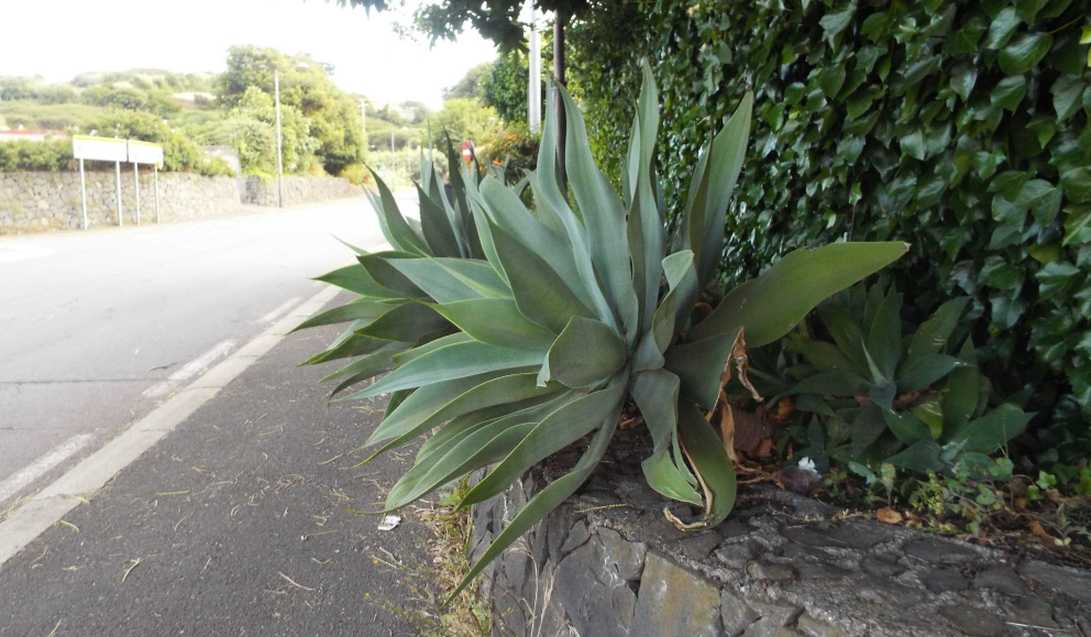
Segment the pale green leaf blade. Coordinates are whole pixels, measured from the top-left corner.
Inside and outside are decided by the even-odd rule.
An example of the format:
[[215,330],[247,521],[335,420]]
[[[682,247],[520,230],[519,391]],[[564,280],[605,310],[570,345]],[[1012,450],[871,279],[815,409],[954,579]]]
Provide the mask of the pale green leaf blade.
[[590,387],[606,381],[625,364],[627,354],[625,344],[609,326],[597,320],[577,316],[571,319],[548,350],[548,361],[549,377],[545,380],[553,380],[572,388]]
[[752,348],[767,344],[786,334],[816,305],[833,294],[850,286],[899,258],[908,250],[908,244],[900,242],[847,242],[832,244],[814,249],[802,249],[792,252],[760,276],[737,287],[728,294],[711,314],[691,331],[690,340],[700,340],[714,335],[736,334],[739,328],[745,328],[747,342]]
[[429,255],[430,252],[424,241],[410,226],[398,209],[396,201],[392,193],[376,171],[369,167],[379,191],[378,196],[371,194],[370,198],[378,217],[383,235],[394,249],[420,255]]
[[553,333],[530,321],[520,313],[515,301],[510,298],[478,298],[457,301],[431,306],[441,315],[475,340],[494,345],[542,352],[543,357],[556,337]]

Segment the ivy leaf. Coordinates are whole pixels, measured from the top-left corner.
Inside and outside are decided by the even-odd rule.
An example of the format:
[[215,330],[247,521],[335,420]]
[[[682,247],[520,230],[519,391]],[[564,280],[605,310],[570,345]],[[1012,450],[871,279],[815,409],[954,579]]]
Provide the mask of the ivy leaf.
[[1080,244],[1091,243],[1091,206],[1075,206],[1065,209],[1066,216],[1064,224],[1065,234],[1062,245],[1067,246],[1073,243]]
[[903,137],[899,140],[902,152],[918,160],[924,160],[926,156],[923,134],[919,129]]
[[1012,264],[1008,263],[1000,257],[995,255],[987,257],[980,272],[981,281],[987,286],[995,289],[1006,290],[1016,290],[1021,287],[1023,280],[1023,274],[1021,269]]
[[827,98],[833,99],[844,84],[846,74],[843,63],[838,65],[826,68],[819,72],[817,79],[820,86]]
[[991,97],[991,103],[999,106],[1009,111],[1014,111],[1023,99],[1026,92],[1026,82],[1024,77],[1020,75],[1016,75],[1007,77],[1000,81],[993,90]]
[[1091,203],[1091,167],[1085,166],[1070,169],[1061,174],[1061,186],[1066,197],[1075,202],[1080,203]]
[[1031,210],[1039,224],[1045,226],[1052,223],[1060,209],[1062,195],[1061,191],[1048,181],[1040,179],[1036,179],[1026,182],[1023,186],[1016,200],[1016,204]]
[[1025,73],[1035,66],[1048,52],[1052,45],[1052,36],[1045,33],[1028,33],[1021,36],[1002,50],[997,58],[1001,70],[1010,75],[1015,75]]
[[982,18],[975,15],[954,31],[951,37],[947,40],[946,49],[950,55],[967,55],[977,53],[980,41],[987,28]]
[[836,48],[834,40],[836,36],[842,32],[851,23],[856,11],[856,4],[854,0],[848,4],[842,11],[834,13],[829,13],[821,18],[820,23],[823,29],[825,38],[829,41],[831,47]]
[[861,26],[861,33],[873,42],[879,42],[888,29],[891,22],[891,18],[888,12],[882,11],[869,15],[863,22]]
[[1018,16],[1014,7],[1007,7],[998,13],[990,25],[988,35],[985,42],[985,47],[989,49],[998,49],[1006,44],[1013,34],[1020,21]]
[[1041,298],[1048,298],[1063,292],[1074,276],[1080,273],[1080,269],[1070,263],[1058,261],[1045,266],[1035,275],[1039,282],[1039,294]]
[[988,188],[988,192],[994,193],[998,193],[1008,200],[1015,200],[1019,195],[1024,185],[1028,180],[1030,176],[1029,172],[1021,171],[1009,170],[995,176],[990,182]]
[[967,100],[976,82],[978,74],[977,67],[963,64],[956,67],[952,72],[949,84],[951,88],[963,101]]
[[1076,112],[1080,105],[1080,99],[1084,86],[1080,78],[1063,75],[1052,84],[1051,93],[1053,97],[1053,104],[1057,117],[1057,122],[1063,122]]

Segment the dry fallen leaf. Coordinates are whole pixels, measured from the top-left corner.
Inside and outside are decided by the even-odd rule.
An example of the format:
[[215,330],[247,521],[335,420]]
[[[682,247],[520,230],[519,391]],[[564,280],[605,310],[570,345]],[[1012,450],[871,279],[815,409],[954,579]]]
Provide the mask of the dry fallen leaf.
[[876,518],[881,522],[888,524],[900,524],[903,520],[902,514],[896,510],[890,507],[885,507],[876,511]]
[[1034,535],[1045,541],[1053,543],[1056,539],[1046,531],[1038,520],[1035,519],[1030,521],[1028,525],[1030,531]]

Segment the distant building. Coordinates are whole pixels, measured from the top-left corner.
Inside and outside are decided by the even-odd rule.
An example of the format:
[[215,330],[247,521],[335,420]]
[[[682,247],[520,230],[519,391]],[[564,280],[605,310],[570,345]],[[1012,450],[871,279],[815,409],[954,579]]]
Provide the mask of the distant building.
[[17,141],[42,142],[50,139],[68,136],[65,132],[61,131],[40,129],[31,129],[17,128],[19,129],[0,130],[0,143],[4,142]]

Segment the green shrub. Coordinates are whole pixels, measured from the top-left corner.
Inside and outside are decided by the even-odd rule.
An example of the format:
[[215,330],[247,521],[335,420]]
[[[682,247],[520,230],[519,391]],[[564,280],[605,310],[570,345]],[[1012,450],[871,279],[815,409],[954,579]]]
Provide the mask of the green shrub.
[[55,172],[70,169],[72,164],[71,140],[65,139],[40,142],[18,141],[0,143],[0,172],[25,171],[44,171]]
[[366,167],[362,164],[350,164],[341,171],[338,176],[346,180],[355,185],[360,186],[366,185],[372,183],[372,181]]
[[824,464],[831,458],[844,466],[865,465],[875,470],[884,463],[917,473],[940,472],[978,477],[992,476],[989,455],[1023,432],[1030,417],[1012,403],[994,404],[990,384],[977,367],[977,355],[972,341],[959,324],[969,300],[964,297],[948,300],[910,334],[904,334],[902,296],[882,282],[868,288],[860,285],[818,307],[817,319],[782,341],[787,358],[779,383],[762,388],[781,397],[792,397],[797,411],[811,415],[809,427],[797,431],[795,438],[805,446],[797,453]]
[[[349,398],[363,399],[393,392],[385,418],[367,441],[382,453],[438,428],[418,452],[415,464],[388,493],[387,509],[396,509],[477,468],[494,465],[490,472],[461,498],[461,507],[495,496],[542,459],[592,434],[591,441],[573,470],[538,492],[498,535],[460,585],[460,590],[490,561],[585,482],[610,443],[624,405],[631,399],[643,416],[654,447],[642,464],[648,484],[664,496],[703,508],[692,521],[668,514],[677,527],[689,529],[717,525],[730,513],[735,501],[735,474],[723,443],[702,415],[720,400],[721,372],[726,368],[746,377],[746,344],[763,345],[784,336],[816,303],[900,257],[908,247],[900,242],[844,243],[794,252],[760,276],[731,290],[708,316],[696,321],[692,312],[700,294],[715,278],[723,242],[722,219],[743,162],[750,125],[752,97],[748,95],[696,163],[679,232],[668,242],[652,170],[658,111],[655,83],[646,69],[620,194],[614,193],[591,158],[581,114],[563,90],[567,123],[566,169],[576,210],[570,207],[556,175],[557,134],[549,112],[536,171],[527,179],[538,208],[528,211],[515,191],[493,176],[452,172],[453,204],[426,163],[420,195],[420,230],[402,216],[390,191],[376,174],[379,193],[371,198],[392,251],[359,255],[359,263],[330,273],[321,279],[361,294],[361,299],[313,317],[305,326],[354,321],[346,332],[311,362],[364,355],[331,376],[341,382],[335,391],[390,369],[386,375]],[[459,162],[449,144],[449,162]]]
[[617,159],[627,132],[626,96],[635,94],[639,74],[631,58],[645,54],[655,59],[664,94],[664,123],[659,140],[679,154],[681,162],[660,167],[669,208],[677,210],[686,193],[684,168],[746,88],[756,92],[754,142],[736,200],[727,217],[728,241],[723,264],[729,281],[756,274],[775,257],[794,248],[840,237],[867,240],[900,237],[913,243],[913,252],[892,271],[899,290],[924,314],[956,295],[972,298],[968,312],[982,364],[1004,391],[1041,415],[1032,431],[1041,461],[1076,460],[1091,451],[1091,257],[1091,77],[1087,60],[1091,18],[1087,3],[1070,0],[858,3],[835,0],[808,3],[648,2],[609,5],[589,19],[587,42],[596,41],[595,58],[574,70],[593,118],[606,132],[597,139],[597,155]]

